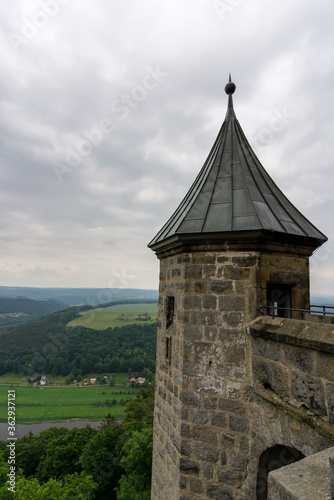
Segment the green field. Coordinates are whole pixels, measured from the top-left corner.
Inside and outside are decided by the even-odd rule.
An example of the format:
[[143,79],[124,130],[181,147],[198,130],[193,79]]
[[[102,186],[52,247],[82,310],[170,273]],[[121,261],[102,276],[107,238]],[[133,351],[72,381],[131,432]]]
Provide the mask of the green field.
[[[158,312],[158,307],[157,303],[141,303],[139,304],[123,304],[115,305],[104,308],[98,308],[80,313],[80,318],[77,318],[68,323],[67,326],[81,326],[99,330],[103,330],[109,327],[119,327],[131,324],[152,324],[157,320]],[[147,313],[151,318],[151,320],[145,321],[139,321],[134,318],[137,316],[141,316]]]
[[[124,412],[125,406],[119,404],[120,400],[136,396],[139,389],[123,387],[112,387],[105,385],[98,386],[72,387],[26,387],[20,386],[14,388],[16,397],[15,400],[16,423],[21,424],[45,422],[58,422],[75,419],[99,420],[103,420],[109,412],[118,419],[124,418],[125,414]],[[0,422],[7,422],[7,404],[8,386],[0,386]],[[92,406],[92,402],[104,402],[111,399],[116,399],[117,403],[112,406]]]

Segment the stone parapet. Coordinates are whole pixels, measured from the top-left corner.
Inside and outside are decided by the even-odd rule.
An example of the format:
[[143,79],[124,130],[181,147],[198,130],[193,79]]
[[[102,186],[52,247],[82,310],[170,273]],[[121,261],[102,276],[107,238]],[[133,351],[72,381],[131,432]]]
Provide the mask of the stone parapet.
[[317,453],[297,462],[274,471],[269,474],[268,487],[268,500],[330,500],[334,497],[331,493],[330,478],[331,474],[330,465],[330,460],[333,460],[334,454],[334,447],[318,453]]

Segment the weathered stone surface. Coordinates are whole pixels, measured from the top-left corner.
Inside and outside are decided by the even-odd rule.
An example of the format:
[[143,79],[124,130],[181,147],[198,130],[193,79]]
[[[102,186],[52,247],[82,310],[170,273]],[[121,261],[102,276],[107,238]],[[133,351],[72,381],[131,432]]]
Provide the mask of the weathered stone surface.
[[237,401],[229,399],[219,399],[218,408],[227,412],[231,412],[239,414],[245,414],[246,410],[246,407],[244,403],[240,401]]
[[204,490],[203,489],[203,485],[201,480],[200,479],[191,477],[190,480],[190,490],[195,493],[202,494]]
[[214,396],[208,396],[204,398],[204,408],[209,409],[216,409],[217,407],[218,402],[218,398]]
[[202,266],[200,265],[190,265],[190,264],[185,267],[185,279],[196,280],[201,279],[202,277]]
[[206,462],[213,463],[217,462],[219,459],[219,451],[217,447],[213,447],[207,446],[203,444],[195,444],[194,449],[195,455],[197,459],[202,460]]
[[231,490],[228,489],[222,486],[216,485],[214,484],[210,484],[207,488],[207,497],[219,500],[232,500],[233,498]]
[[223,311],[244,311],[245,307],[245,300],[244,296],[243,296],[224,295],[219,297],[219,309]]
[[200,467],[198,463],[193,461],[182,458],[180,460],[180,472],[183,474],[187,474],[198,475],[200,470]]
[[249,428],[249,422],[247,418],[239,416],[230,416],[229,419],[229,427],[231,431],[244,432],[244,433],[248,432]]
[[293,370],[292,373],[292,394],[296,400],[305,404],[307,408],[308,408],[317,415],[326,415],[327,413],[325,403],[324,389],[321,379]]
[[321,377],[334,382],[334,355],[326,352],[317,352],[315,353],[316,357],[316,373]]
[[[314,327],[311,323],[279,318],[271,323],[266,316],[253,322],[247,331],[247,325],[258,313],[258,307],[265,302],[267,282],[276,279],[295,279],[292,300],[305,300],[308,290],[303,288],[307,280],[306,258],[286,259],[284,247],[273,248],[273,254],[266,258],[258,252],[222,250],[207,251],[210,245],[203,245],[199,250],[188,244],[189,253],[174,255],[166,253],[161,262],[161,281],[159,301],[159,323],[157,339],[157,362],[152,493],[152,500],[193,500],[197,498],[212,498],[234,500],[255,499],[254,491],[259,457],[267,448],[281,442],[294,445],[306,455],[328,446],[330,427],[333,423],[333,381],[330,377],[334,370],[334,344],[329,325]],[[300,376],[310,376],[322,383],[325,406],[329,410],[330,423],[308,416],[306,407],[296,408],[288,403],[293,400],[291,378],[292,370]],[[173,322],[166,332],[166,307],[168,295],[176,298]],[[172,360],[166,358],[166,337],[172,338]],[[321,400],[321,391],[313,390],[314,401]],[[306,354],[301,354],[300,345]]]
[[334,425],[334,383],[328,381],[325,385],[325,391],[327,403],[328,410],[329,422]]
[[197,296],[190,296],[186,295],[183,299],[183,305],[184,309],[200,309],[201,307],[201,297]]
[[192,430],[192,437],[195,441],[199,441],[212,445],[216,445],[217,443],[217,434],[211,427],[194,426]]
[[226,427],[227,423],[227,418],[225,413],[221,412],[216,412],[212,413],[211,421],[212,425],[220,427]]
[[227,265],[224,268],[224,275],[225,279],[230,280],[247,280],[249,276],[249,269],[235,266]]
[[190,416],[191,422],[193,422],[195,424],[206,424],[208,421],[208,412],[204,410],[191,409],[190,412]]
[[303,371],[308,373],[312,373],[314,369],[315,363],[315,353],[308,349],[285,344],[284,347],[284,351],[285,361],[293,365]]
[[181,391],[180,394],[180,400],[183,404],[188,405],[190,405],[194,407],[198,407],[198,409],[201,405],[201,400],[199,396],[191,392]]
[[334,448],[315,454],[300,461],[271,472],[268,479],[268,500],[331,500],[330,477],[330,469],[329,458],[334,456]]
[[212,280],[209,285],[209,288],[211,292],[216,294],[218,295],[226,293],[231,293],[233,290],[233,282],[231,281],[216,280]]
[[260,338],[256,338],[252,343],[253,349],[253,354],[260,356],[270,359],[274,361],[280,361],[282,356],[281,355],[282,344],[274,341]]
[[216,309],[217,305],[217,298],[214,296],[208,295],[210,296],[204,296],[202,300],[202,304],[204,309]]

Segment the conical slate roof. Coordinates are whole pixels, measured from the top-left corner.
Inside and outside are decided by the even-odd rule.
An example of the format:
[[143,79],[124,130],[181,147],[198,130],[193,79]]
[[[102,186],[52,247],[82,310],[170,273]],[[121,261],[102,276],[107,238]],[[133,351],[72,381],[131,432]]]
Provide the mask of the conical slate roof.
[[323,234],[299,212],[278,188],[259,161],[248,142],[234,113],[232,97],[236,87],[231,79],[224,89],[228,95],[228,107],[225,119],[207,159],[189,191],[173,215],[158,233],[148,246],[155,250],[176,240],[190,240],[198,242],[215,239],[226,241],[240,237],[244,238],[265,237],[283,242],[300,243],[316,248],[326,241],[327,237]]

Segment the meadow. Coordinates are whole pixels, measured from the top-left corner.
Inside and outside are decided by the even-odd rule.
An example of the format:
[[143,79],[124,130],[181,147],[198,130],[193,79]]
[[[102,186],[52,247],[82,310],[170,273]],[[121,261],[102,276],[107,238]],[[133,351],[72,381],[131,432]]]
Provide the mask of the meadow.
[[[119,327],[131,324],[151,324],[157,321],[158,313],[158,307],[157,303],[142,303],[138,304],[120,304],[111,306],[104,308],[99,308],[93,309],[80,313],[80,317],[71,321],[66,325],[71,327],[80,326],[99,330],[103,330],[109,327]],[[146,314],[152,319],[145,321],[139,321],[134,318],[145,315]]]
[[[66,385],[66,377],[50,377],[50,385],[36,387],[28,385],[28,378],[15,373],[9,373],[0,377],[0,422],[7,422],[7,400],[8,390],[15,390],[16,416],[16,422],[21,424],[45,422],[59,422],[76,419],[97,420],[103,420],[109,412],[118,419],[123,419],[125,415],[125,406],[119,402],[129,397],[134,399],[139,388],[126,387],[127,373],[119,373],[113,374],[114,386],[106,385],[89,385],[80,387]],[[93,406],[92,403],[104,404],[106,400],[116,400],[116,404],[109,406]],[[89,373],[88,378],[99,377],[94,373]],[[111,374],[107,374],[109,379]]]
[[[120,403],[123,398],[124,401],[127,397],[134,398],[139,389],[122,386],[92,385],[80,387],[69,386],[55,387],[46,386],[42,387],[16,386],[8,386],[0,385],[0,422],[7,422],[7,395],[9,389],[15,390],[15,401],[16,423],[23,424],[45,422],[59,422],[76,419],[97,420],[103,420],[109,412],[118,419],[124,418],[125,414],[124,410],[125,406]],[[109,406],[101,406],[108,400],[116,400],[116,404]],[[95,403],[94,407],[91,403]]]

